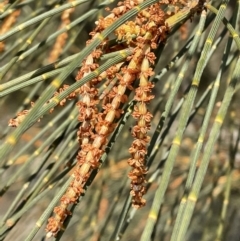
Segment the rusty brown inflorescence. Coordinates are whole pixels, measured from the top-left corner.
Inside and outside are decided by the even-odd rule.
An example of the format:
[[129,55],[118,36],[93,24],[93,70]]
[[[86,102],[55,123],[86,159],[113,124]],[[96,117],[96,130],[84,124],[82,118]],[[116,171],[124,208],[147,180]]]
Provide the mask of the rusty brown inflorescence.
[[[127,22],[115,31],[118,40],[125,40],[129,46],[134,47],[134,53],[128,59],[128,65],[121,63],[115,66],[113,66],[100,76],[89,82],[81,87],[76,94],[81,96],[77,104],[79,111],[78,119],[81,124],[78,131],[78,139],[80,146],[80,150],[77,157],[78,161],[74,173],[74,179],[67,191],[61,199],[60,206],[54,209],[55,216],[49,219],[47,228],[48,236],[55,236],[62,227],[65,218],[69,215],[68,206],[77,202],[78,198],[84,191],[84,186],[92,170],[97,168],[100,164],[100,158],[103,153],[108,137],[113,131],[116,125],[116,122],[123,112],[121,106],[127,101],[127,97],[126,93],[127,89],[133,90],[133,84],[136,79],[140,79],[139,87],[135,91],[135,99],[138,103],[135,107],[133,117],[138,121],[132,132],[134,139],[133,143],[129,151],[132,157],[128,161],[132,169],[129,175],[131,182],[131,193],[133,197],[133,206],[140,207],[144,205],[145,201],[142,197],[145,192],[145,175],[147,171],[145,165],[145,158],[147,145],[150,138],[146,135],[150,127],[151,117],[146,105],[153,97],[150,93],[153,86],[148,80],[153,73],[150,64],[154,64],[155,57],[151,50],[157,47],[159,41],[165,38],[165,34],[167,30],[165,26],[165,15],[160,8],[160,4],[155,4],[138,15],[135,22],[131,21]],[[123,14],[141,2],[139,1],[125,1],[112,11],[107,17],[99,19],[95,30],[90,33],[93,40],[98,33],[102,31],[114,22]],[[86,58],[76,77],[77,81],[85,76],[99,67],[98,61],[106,47],[106,39],[95,51]],[[104,76],[110,82],[117,77],[116,85],[102,98],[102,110],[100,113],[96,107],[99,102],[99,94],[96,86]],[[137,35],[137,39],[132,39],[132,35]]]

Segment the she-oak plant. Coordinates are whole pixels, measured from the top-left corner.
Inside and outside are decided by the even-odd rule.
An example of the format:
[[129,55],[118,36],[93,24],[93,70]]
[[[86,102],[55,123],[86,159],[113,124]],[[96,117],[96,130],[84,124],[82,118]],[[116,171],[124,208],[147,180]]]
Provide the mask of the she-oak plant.
[[[111,10],[108,6],[112,1],[99,1],[99,5],[72,21],[75,12],[80,11],[77,6],[89,1],[68,1],[64,4],[60,1],[53,1],[46,6],[39,1],[17,1],[13,3],[5,1],[0,5],[1,15],[0,47],[2,66],[0,70],[0,94],[3,106],[7,95],[35,83],[35,88],[28,89],[25,105],[38,93],[39,97],[27,111],[20,106],[16,118],[9,120],[9,126],[18,127],[13,131],[2,132],[5,137],[0,150],[1,173],[5,175],[1,189],[2,196],[20,177],[27,182],[20,191],[1,220],[0,234],[3,240],[14,230],[24,214],[45,195],[53,185],[57,186],[64,178],[66,182],[51,202],[25,240],[33,240],[40,227],[48,220],[46,228],[48,238],[53,236],[59,239],[67,226],[69,217],[74,216],[73,211],[107,157],[112,146],[122,145],[121,140],[117,138],[125,124],[130,113],[136,122],[131,129],[132,141],[127,162],[131,169],[129,173],[131,202],[134,209],[130,209],[130,198],[126,195],[126,201],[112,234],[107,240],[120,240],[125,232],[137,209],[145,206],[146,201],[143,197],[150,188],[151,183],[156,183],[156,177],[161,177],[156,189],[145,225],[140,233],[141,237],[134,237],[135,240],[179,240],[186,240],[186,236],[195,205],[200,195],[211,157],[224,120],[233,101],[233,96],[237,89],[240,75],[239,53],[240,43],[238,32],[239,20],[239,1],[233,2],[232,17],[229,21],[225,19],[226,10],[230,5],[229,1],[179,0],[153,1],[132,0],[120,2]],[[171,220],[167,231],[159,226],[162,216],[161,209],[168,186],[174,177],[173,168],[183,142],[183,136],[189,123],[193,122],[200,106],[205,108],[204,115],[195,146],[190,150],[189,161],[189,168],[182,170],[182,179],[175,202],[181,203],[170,208]],[[64,106],[58,115],[24,148],[15,155],[11,153],[23,134],[34,124],[42,119],[47,112],[52,112],[57,105]],[[67,56],[68,50],[75,41],[87,18],[101,10],[104,6],[109,14],[98,19],[85,48],[75,55]],[[212,81],[203,94],[198,89],[203,72],[215,49],[224,40],[225,48],[216,79]],[[25,151],[53,125],[66,115],[70,115],[24,163],[13,175],[6,179],[6,174]],[[227,168],[221,167],[211,177],[215,182],[208,195],[211,196],[218,184],[217,180],[223,175],[227,176],[226,187],[222,189],[224,202],[229,199],[237,147],[229,152],[229,159],[226,163]],[[151,114],[148,107],[158,96],[153,95],[154,83],[162,81],[164,73],[171,72],[172,65],[176,65],[177,74],[173,72],[167,80],[162,93],[158,90],[156,95],[162,96],[161,104],[165,105],[160,118],[155,113]],[[185,77],[191,60],[194,55],[198,58],[190,85],[185,92],[185,97],[171,114],[177,93]],[[36,58],[42,47],[46,56],[36,61],[39,68],[14,79],[15,66],[25,66],[31,62],[28,58]],[[167,67],[159,71],[157,62],[164,58],[163,48],[169,43],[176,46],[177,55]],[[42,40],[39,34],[46,28],[49,32],[48,24],[57,13],[61,13],[61,24],[58,31]],[[98,231],[92,231],[91,240],[106,240],[106,232],[108,220],[116,212],[116,202],[105,221]],[[167,135],[172,139],[171,126],[178,113],[176,133],[168,150],[164,150],[163,142]],[[225,71],[229,76],[220,106],[217,111],[218,90],[223,81],[222,76]],[[26,169],[41,153],[43,162],[33,175],[27,174]],[[220,221],[216,223],[215,239],[221,241],[226,233],[224,223]],[[24,19],[20,12],[26,8],[35,9],[36,17]],[[39,93],[40,83],[56,75],[44,92]],[[76,82],[70,85],[62,83],[77,70]],[[190,27],[196,25],[192,36],[185,40],[187,34],[186,23]],[[155,160],[158,150],[165,151],[162,162]],[[226,208],[223,204],[220,220],[227,220]],[[239,129],[239,121],[232,121],[229,128]],[[154,119],[157,126],[150,137],[149,132]],[[229,145],[236,146],[240,138],[234,138],[235,144],[229,136]],[[176,37],[180,27],[181,38],[171,41],[172,36]],[[148,169],[157,162],[151,175],[148,176]],[[75,108],[67,103],[73,100],[77,103]],[[11,28],[18,17],[21,23]],[[28,30],[32,24],[40,24],[34,29]],[[201,96],[193,109],[198,92]],[[185,61],[179,62],[183,54],[187,55]],[[66,181],[67,174],[72,168],[71,177]],[[180,42],[187,44],[179,51]],[[101,194],[95,204],[100,206]],[[9,41],[15,36],[16,45]],[[76,162],[72,161],[77,149]],[[228,32],[229,36],[227,41],[223,38]],[[207,36],[201,35],[207,29]],[[54,215],[48,218],[53,209]],[[224,25],[222,32],[218,29]],[[52,50],[46,47],[53,45]],[[47,66],[42,64],[48,60]],[[213,123],[210,117],[215,117]],[[206,140],[205,148],[202,144]]]

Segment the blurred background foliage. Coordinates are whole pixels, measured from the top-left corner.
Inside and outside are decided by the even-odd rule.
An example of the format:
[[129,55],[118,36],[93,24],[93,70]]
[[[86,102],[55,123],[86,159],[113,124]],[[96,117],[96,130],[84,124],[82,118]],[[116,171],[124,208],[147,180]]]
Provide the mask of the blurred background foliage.
[[[124,107],[126,111],[114,133],[109,139],[109,144],[102,158],[103,163],[99,170],[93,171],[85,193],[79,200],[79,204],[73,207],[74,211],[65,224],[65,229],[54,240],[146,240],[239,240],[240,211],[240,172],[239,133],[240,129],[239,62],[239,1],[231,1],[209,1],[203,12],[190,17],[176,26],[168,37],[165,43],[160,44],[156,51],[157,61],[152,79],[156,83],[152,93],[156,96],[148,106],[153,116],[149,135],[153,138],[148,149],[146,206],[137,210],[131,207],[128,174],[130,170],[127,161],[129,157],[128,149],[132,141],[131,130],[135,122],[129,115],[132,107],[131,97]],[[46,110],[40,121],[36,118],[20,131],[11,149],[7,145],[14,127],[8,127],[8,121],[16,116],[20,111],[32,108],[30,102],[36,102],[58,74],[64,72],[68,66],[84,48],[97,19],[108,14],[104,7],[116,8],[118,1],[47,1],[17,0],[15,1],[1,1],[0,6],[0,79],[0,105],[1,165],[0,234],[1,240],[45,240],[45,226],[54,206],[49,205],[54,198],[60,199],[59,192],[71,175],[78,149],[77,136],[78,120],[74,105],[77,99],[55,108],[53,114]],[[64,84],[73,85],[78,67],[64,77]],[[193,81],[199,73],[199,87],[194,90],[196,98],[190,96],[194,86]],[[192,40],[201,26],[203,20],[203,31],[197,40]],[[179,1],[179,6],[184,3],[188,9],[195,1]],[[164,12],[173,11],[173,5],[163,5]],[[200,72],[199,65],[205,53],[207,57],[203,61],[204,66]],[[155,212],[156,221],[150,225],[151,215]],[[53,50],[59,35],[62,42]],[[194,43],[198,44],[192,54],[189,52]],[[184,77],[179,81],[180,72],[185,68]],[[179,86],[174,94],[174,88],[178,80]],[[218,12],[212,13],[211,6],[215,7]],[[102,64],[109,57],[102,56]],[[110,40],[116,42],[112,33]],[[170,97],[173,103],[168,108]],[[214,29],[216,34],[209,38]],[[232,28],[227,28],[228,20]],[[21,124],[16,130],[22,129]],[[20,27],[27,23],[27,27]],[[182,136],[177,135],[182,131]]]

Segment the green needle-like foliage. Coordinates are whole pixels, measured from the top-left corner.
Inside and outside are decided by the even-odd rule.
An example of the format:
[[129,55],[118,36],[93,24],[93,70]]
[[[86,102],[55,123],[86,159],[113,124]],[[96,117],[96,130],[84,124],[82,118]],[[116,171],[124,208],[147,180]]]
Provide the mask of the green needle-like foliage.
[[0,178],[0,240],[18,240],[22,241],[41,240],[83,240],[96,241],[131,240],[152,241],[239,240],[239,230],[240,170],[239,148],[240,132],[240,1],[221,0],[217,1],[193,0],[127,0],[123,1],[105,0],[58,0],[44,1],[20,0],[14,1],[6,0],[0,2]]

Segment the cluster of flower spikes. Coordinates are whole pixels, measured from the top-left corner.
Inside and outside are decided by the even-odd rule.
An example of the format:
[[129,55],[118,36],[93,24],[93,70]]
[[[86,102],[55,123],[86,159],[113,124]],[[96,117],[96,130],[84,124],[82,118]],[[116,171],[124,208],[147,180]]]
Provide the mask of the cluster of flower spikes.
[[[68,209],[69,205],[76,203],[80,195],[84,192],[83,188],[92,170],[98,167],[100,163],[99,161],[102,154],[104,146],[107,142],[107,138],[112,131],[115,125],[114,122],[121,112],[119,105],[125,101],[125,96],[124,94],[131,81],[132,81],[137,77],[133,74],[129,74],[129,71],[125,68],[124,81],[122,81],[123,87],[118,91],[117,95],[111,91],[104,99],[103,112],[99,113],[96,105],[99,103],[98,90],[95,85],[100,82],[103,76],[111,79],[119,69],[116,65],[116,68],[113,67],[100,76],[92,80],[85,84],[72,94],[69,98],[81,96],[77,104],[79,111],[78,119],[81,124],[78,131],[78,139],[80,146],[80,150],[77,156],[77,163],[74,169],[74,179],[61,199],[59,206],[54,208],[55,217],[49,218],[46,229],[48,237],[52,236],[56,236],[61,229],[64,221],[69,213]],[[117,8],[113,9],[107,17],[99,19],[96,23],[97,25],[94,31],[90,33],[92,39],[86,42],[88,44],[96,37],[98,33],[102,31],[109,26],[127,11],[141,3],[143,0],[135,0],[133,1],[126,1],[120,4]],[[97,62],[101,55],[107,40],[106,40],[83,61],[82,66],[76,77],[77,81],[84,77],[99,66]],[[65,85],[59,92],[63,91],[69,87]],[[66,100],[63,100],[61,104],[63,105]],[[122,74],[124,71],[122,68]]]
[[[142,198],[145,193],[145,177],[147,170],[145,166],[145,162],[147,151],[147,145],[150,139],[147,133],[149,131],[152,116],[148,110],[147,105],[154,96],[150,94],[153,85],[148,78],[154,74],[150,66],[155,64],[155,54],[150,51],[157,48],[159,42],[164,41],[169,30],[168,26],[166,26],[165,21],[171,14],[165,14],[161,9],[161,5],[170,4],[175,7],[175,11],[186,5],[185,0],[163,0],[139,12],[134,21],[129,21],[118,28],[115,32],[117,39],[125,41],[128,47],[134,48],[132,55],[127,58],[125,62],[114,65],[97,77],[70,94],[67,98],[61,101],[59,105],[64,105],[67,99],[80,98],[77,104],[79,111],[78,119],[81,124],[77,133],[80,149],[77,158],[77,163],[74,169],[74,179],[70,184],[66,192],[62,197],[60,201],[60,205],[54,208],[55,217],[49,218],[47,228],[46,226],[47,237],[56,236],[59,231],[63,228],[63,222],[70,213],[68,209],[69,205],[76,203],[83,192],[84,194],[84,187],[92,171],[100,166],[100,158],[104,150],[108,137],[113,131],[119,118],[123,112],[121,109],[121,105],[127,102],[126,90],[133,90],[134,81],[140,79],[139,87],[135,89],[135,99],[137,103],[134,108],[132,115],[137,121],[132,130],[134,140],[129,150],[131,157],[128,162],[132,169],[129,175],[131,182],[132,205],[137,208],[145,206],[145,200]],[[143,0],[126,0],[123,2],[119,2],[118,7],[114,8],[108,16],[104,18],[100,18],[96,23],[96,28],[90,34],[93,38],[87,41],[87,45],[104,30],[113,23],[121,16],[129,10],[143,2]],[[117,45],[107,49],[107,38],[83,61],[81,68],[76,76],[76,80],[79,81],[84,77],[99,67],[98,61],[104,51],[109,52],[123,48],[117,44]],[[18,126],[29,112],[31,110],[24,110],[17,114],[17,117],[9,121],[9,126]],[[102,79],[106,79],[109,84],[108,88],[99,96],[97,85]],[[59,91],[55,93],[55,96],[68,88],[68,85],[64,85]],[[98,111],[97,105],[102,101],[102,112]],[[64,16],[69,20],[69,14],[72,13],[68,11]],[[197,5],[195,0],[193,6]],[[137,36],[135,39],[131,36]]]

